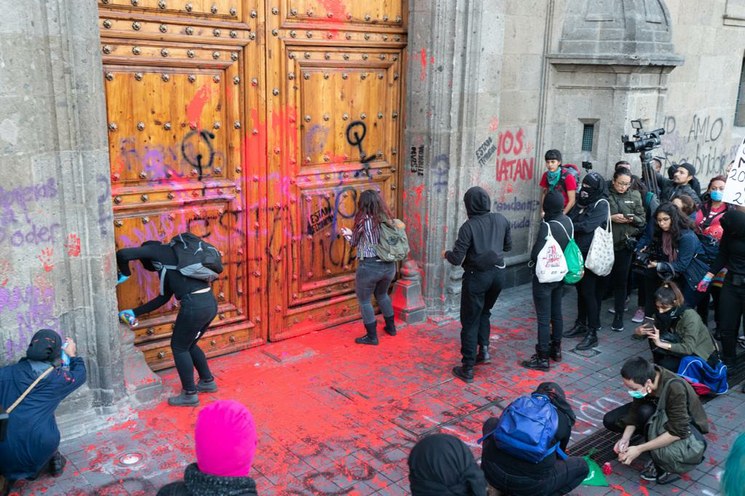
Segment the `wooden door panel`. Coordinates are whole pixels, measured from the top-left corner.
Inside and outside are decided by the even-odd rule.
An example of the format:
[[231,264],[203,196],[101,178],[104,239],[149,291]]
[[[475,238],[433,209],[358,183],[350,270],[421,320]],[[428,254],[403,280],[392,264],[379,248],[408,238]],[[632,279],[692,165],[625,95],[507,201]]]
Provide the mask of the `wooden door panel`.
[[302,21],[321,22],[335,22],[348,24],[359,23],[371,23],[375,25],[384,25],[397,26],[403,24],[403,2],[399,0],[374,0],[356,1],[332,0],[287,0],[287,11],[291,19],[297,19]]
[[196,18],[202,18],[232,20],[241,19],[243,15],[243,0],[100,0],[100,4],[109,9],[130,9],[135,8],[141,12],[161,15],[176,14],[187,15]]
[[[212,285],[218,301],[218,315],[203,339],[207,354],[219,354],[240,349],[265,340],[264,330],[260,325],[264,300],[259,277],[248,278],[248,262],[258,260],[259,247],[247,245],[248,231],[246,192],[257,188],[246,188],[243,137],[248,124],[244,103],[252,98],[246,91],[249,79],[247,45],[256,35],[238,20],[240,8],[233,17],[228,10],[231,2],[192,2],[190,18],[164,15],[156,20],[148,17],[148,9],[161,9],[158,2],[139,1],[137,10],[125,11],[122,2],[113,2],[100,12],[109,141],[116,248],[138,246],[147,239],[166,241],[179,232],[190,231],[204,237],[222,251],[225,270]],[[164,307],[141,318],[135,341],[155,370],[173,365],[168,341],[179,305],[174,299]],[[144,270],[139,263],[131,263],[135,276],[117,288],[120,308],[132,308],[158,295],[158,277]],[[217,5],[217,14],[212,14],[212,4]]]

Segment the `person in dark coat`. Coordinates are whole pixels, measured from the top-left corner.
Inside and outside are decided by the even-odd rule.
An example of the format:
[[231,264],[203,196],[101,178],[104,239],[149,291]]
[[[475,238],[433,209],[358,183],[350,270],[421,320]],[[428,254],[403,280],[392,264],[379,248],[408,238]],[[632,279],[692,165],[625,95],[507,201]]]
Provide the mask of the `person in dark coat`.
[[[204,353],[198,343],[217,314],[217,302],[209,282],[186,276],[177,270],[165,270],[164,276],[161,270],[164,265],[174,266],[178,264],[177,256],[172,247],[157,241],[146,241],[140,247],[124,248],[116,251],[117,263],[121,282],[131,275],[129,261],[139,260],[145,269],[151,272],[159,272],[161,279],[161,294],[149,301],[133,309],[122,310],[118,316],[132,319],[153,311],[167,303],[174,296],[180,302],[179,311],[173,329],[171,340],[171,348],[175,365],[180,379],[182,389],[180,394],[169,398],[168,404],[174,406],[195,406],[199,404],[198,392],[213,393],[218,389]],[[199,376],[199,382],[195,385],[194,376],[194,368]]]
[[26,357],[22,358],[15,364],[0,368],[0,406],[3,411],[11,406],[37,378],[51,367],[52,369],[9,414],[6,440],[0,442],[0,473],[11,483],[24,479],[34,479],[46,472],[56,477],[62,474],[66,461],[58,451],[60,436],[54,413],[60,402],[86,382],[86,368],[83,359],[76,356],[76,344],[68,337],[64,348],[69,360],[69,366],[64,364],[62,358],[62,339],[58,333],[49,329],[41,329],[33,336],[27,350]]
[[219,400],[208,405],[200,411],[195,428],[195,447],[197,462],[186,466],[183,481],[172,482],[158,490],[157,496],[257,496],[256,483],[249,475],[256,450],[258,439],[255,423],[250,411],[239,402],[231,400]]
[[698,181],[695,177],[696,171],[694,166],[689,163],[682,163],[670,168],[668,175],[671,171],[673,176],[669,178],[664,178],[661,174],[657,174],[657,180],[661,189],[660,198],[661,202],[670,201],[677,196],[684,194],[690,196],[693,200],[697,207],[700,203],[700,185]]
[[460,439],[448,434],[435,434],[423,438],[413,447],[408,458],[410,489],[413,496],[486,496],[486,483],[483,472],[478,466],[470,450]]
[[[575,240],[585,260],[594,236],[595,228],[600,227],[606,228],[610,221],[606,181],[601,175],[595,172],[591,172],[583,178],[582,185],[577,203],[569,213],[569,217],[573,222],[575,230]],[[574,327],[564,337],[578,337],[582,335],[583,339],[575,348],[579,350],[588,350],[598,345],[597,333],[600,329],[600,307],[603,290],[604,278],[595,274],[589,270],[585,270],[583,278],[576,284],[578,294],[577,303],[578,307],[577,320]]]
[[[483,426],[484,441],[481,465],[488,483],[501,492],[516,496],[548,496],[568,494],[587,477],[589,471],[587,463],[580,457],[569,457],[563,461],[555,452],[536,464],[516,457],[498,448],[492,435],[486,436],[495,430],[499,421],[498,416],[487,420]],[[561,449],[565,450],[569,442],[572,428],[576,421],[576,416],[566,398],[564,391],[558,384],[551,382],[543,382],[537,388],[535,393],[546,395],[556,408],[558,415],[558,427],[554,440],[558,442]]]
[[[521,366],[531,369],[546,371],[550,369],[549,358],[557,362],[562,361],[561,350],[561,344],[563,333],[562,298],[564,285],[563,281],[545,283],[541,283],[534,273],[532,280],[532,290],[538,330],[538,337],[535,354],[529,359],[521,362]],[[544,198],[543,205],[544,217],[531,252],[531,261],[535,264],[540,253],[545,245],[549,230],[558,243],[563,253],[569,241],[569,237],[574,230],[571,220],[563,212],[563,198],[558,191],[549,191]]]
[[488,351],[490,336],[490,320],[491,310],[498,298],[504,285],[505,271],[504,253],[512,249],[510,224],[502,214],[491,212],[491,200],[487,192],[481,187],[470,187],[463,197],[468,219],[460,228],[453,250],[443,252],[443,257],[454,265],[462,265],[464,270],[460,308],[462,365],[452,368],[453,375],[468,384],[474,380],[474,364],[479,363],[488,363],[490,357]]

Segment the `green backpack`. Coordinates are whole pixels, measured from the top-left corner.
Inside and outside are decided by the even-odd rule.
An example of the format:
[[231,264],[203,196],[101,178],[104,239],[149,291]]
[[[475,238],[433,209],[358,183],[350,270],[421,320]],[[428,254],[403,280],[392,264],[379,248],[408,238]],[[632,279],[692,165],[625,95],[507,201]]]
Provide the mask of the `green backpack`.
[[406,258],[410,250],[408,240],[405,229],[405,225],[400,219],[389,219],[380,223],[380,238],[378,243],[375,247],[376,254],[382,260],[388,262],[402,261]]
[[549,222],[555,222],[562,228],[569,239],[569,241],[563,252],[566,260],[568,271],[563,280],[566,284],[575,284],[581,280],[584,274],[584,258],[579,248],[574,239],[574,231],[572,227],[572,235],[570,236],[564,227],[560,222],[553,220]]

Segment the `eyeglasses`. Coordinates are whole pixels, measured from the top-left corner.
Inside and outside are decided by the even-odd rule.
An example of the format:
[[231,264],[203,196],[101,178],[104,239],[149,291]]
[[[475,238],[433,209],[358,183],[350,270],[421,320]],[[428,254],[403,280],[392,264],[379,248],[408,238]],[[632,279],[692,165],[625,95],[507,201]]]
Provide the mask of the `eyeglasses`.
[[631,185],[631,183],[630,182],[626,182],[614,181],[616,185],[623,187],[627,187]]

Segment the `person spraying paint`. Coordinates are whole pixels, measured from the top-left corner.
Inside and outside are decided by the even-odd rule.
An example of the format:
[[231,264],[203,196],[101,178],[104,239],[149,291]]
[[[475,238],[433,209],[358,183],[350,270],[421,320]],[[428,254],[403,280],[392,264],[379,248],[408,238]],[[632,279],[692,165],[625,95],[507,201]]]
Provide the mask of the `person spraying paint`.
[[[217,301],[208,282],[184,275],[178,270],[162,270],[163,266],[176,266],[178,262],[176,253],[172,247],[157,241],[146,241],[139,247],[119,249],[116,253],[118,268],[120,275],[118,284],[132,275],[128,263],[133,260],[139,260],[145,269],[152,272],[158,272],[161,279],[161,294],[144,304],[133,309],[122,310],[118,315],[121,320],[136,322],[136,318],[159,308],[169,301],[173,295],[180,302],[178,315],[174,324],[170,345],[182,388],[181,394],[168,398],[168,404],[174,406],[195,406],[199,404],[198,392],[217,392],[217,386],[208,365],[206,357],[198,343],[217,313]],[[195,385],[194,374],[195,367],[200,381]]]
[[388,291],[396,271],[396,263],[383,261],[378,257],[375,247],[380,238],[380,224],[394,217],[378,192],[374,190],[365,190],[360,194],[353,229],[342,227],[341,232],[350,245],[357,248],[356,294],[366,332],[364,336],[355,339],[356,344],[378,345],[377,324],[371,300],[373,293],[385,319],[384,331],[394,337],[397,332],[394,320],[394,312]]

